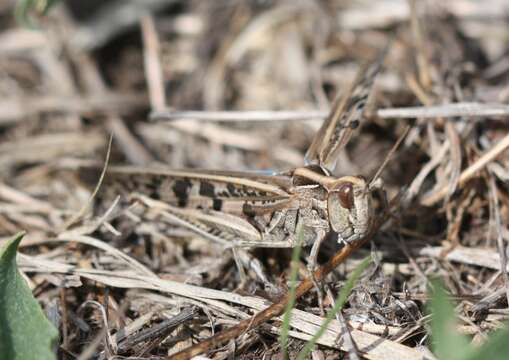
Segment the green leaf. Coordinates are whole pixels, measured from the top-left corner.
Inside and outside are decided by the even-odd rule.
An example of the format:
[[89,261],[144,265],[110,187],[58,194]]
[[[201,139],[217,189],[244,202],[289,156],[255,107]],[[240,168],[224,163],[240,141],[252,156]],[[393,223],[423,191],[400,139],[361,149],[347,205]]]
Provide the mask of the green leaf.
[[488,340],[481,347],[477,349],[469,356],[464,359],[466,360],[482,360],[486,359],[495,360],[506,360],[509,356],[509,324],[506,324],[504,328],[498,330],[489,336]]
[[289,334],[291,319],[291,312],[295,304],[296,296],[297,279],[299,259],[301,250],[301,245],[303,241],[304,235],[303,229],[301,225],[297,230],[297,245],[293,249],[292,254],[290,279],[289,300],[285,309],[281,331],[279,339],[283,359],[288,359],[287,348],[288,334]]
[[447,298],[447,294],[439,281],[432,281],[434,292],[428,311],[432,316],[431,326],[432,332],[432,347],[438,358],[442,360],[456,360],[465,359],[473,353],[473,348],[470,344],[468,338],[458,333],[456,326],[454,307]]
[[0,251],[0,358],[12,360],[26,360],[37,359],[44,360],[56,359],[55,355],[52,350],[52,345],[57,340],[58,332],[55,328],[46,318],[38,303],[33,296],[31,291],[18,271],[16,261],[17,248],[25,233],[19,233],[9,240]]
[[313,349],[317,341],[326,331],[330,323],[335,317],[338,312],[342,309],[355,285],[362,274],[370,264],[372,259],[369,255],[356,267],[342,288],[335,302],[334,306],[327,314],[325,319],[320,327],[313,337],[308,341],[303,349],[298,355],[297,360],[303,360],[307,359],[309,354]]

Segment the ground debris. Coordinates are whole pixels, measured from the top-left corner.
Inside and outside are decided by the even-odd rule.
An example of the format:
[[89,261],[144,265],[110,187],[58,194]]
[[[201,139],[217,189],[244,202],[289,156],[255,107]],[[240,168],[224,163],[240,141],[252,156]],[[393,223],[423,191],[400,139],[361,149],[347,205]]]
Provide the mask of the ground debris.
[[[34,33],[15,24],[12,6],[1,6],[0,57],[0,243],[21,229],[28,232],[21,244],[19,261],[39,301],[47,308],[60,313],[60,358],[87,353],[101,359],[114,356],[163,359],[249,318],[287,294],[292,249],[246,249],[238,254],[183,227],[174,212],[158,203],[149,183],[135,183],[128,194],[110,193],[107,171],[97,195],[78,173],[91,164],[102,166],[109,150],[109,164],[254,172],[259,177],[304,165],[304,155],[328,111],[334,95],[345,91],[361,65],[375,56],[387,43],[391,44],[363,122],[340,155],[334,175],[361,175],[370,180],[407,126],[411,129],[382,174],[388,199],[401,196],[390,217],[371,241],[325,278],[325,284],[336,297],[348,275],[364,255],[372,254],[377,260],[358,282],[343,312],[322,337],[313,358],[337,358],[339,353],[375,359],[423,358],[430,355],[425,308],[429,278],[442,277],[462,318],[458,330],[478,340],[508,319],[509,281],[506,249],[509,238],[509,94],[507,5],[501,0],[478,2],[465,0],[439,4],[433,0],[360,2],[354,1],[204,1],[154,0],[145,2],[108,0],[104,6],[70,1],[52,8]],[[212,359],[278,357],[279,316],[206,354]],[[298,300],[291,323],[289,356],[297,354],[322,322],[321,306],[331,307],[331,299],[311,291]],[[324,264],[339,248],[333,234],[324,243],[317,260]],[[347,324],[355,349],[340,340]],[[303,255],[299,278],[308,275]],[[91,177],[92,183],[99,183],[100,172]],[[239,222],[239,231],[252,229]],[[186,182],[177,184],[186,192]]]

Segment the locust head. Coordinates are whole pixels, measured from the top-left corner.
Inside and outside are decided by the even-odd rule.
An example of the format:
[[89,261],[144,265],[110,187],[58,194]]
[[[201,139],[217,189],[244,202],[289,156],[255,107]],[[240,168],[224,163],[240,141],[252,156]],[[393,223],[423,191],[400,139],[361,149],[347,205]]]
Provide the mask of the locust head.
[[347,243],[352,243],[364,237],[369,231],[373,219],[372,198],[374,190],[382,188],[381,178],[374,182],[368,183],[362,176],[346,176],[338,179],[328,186],[328,191],[327,204],[329,220],[331,228],[338,234],[339,241]]

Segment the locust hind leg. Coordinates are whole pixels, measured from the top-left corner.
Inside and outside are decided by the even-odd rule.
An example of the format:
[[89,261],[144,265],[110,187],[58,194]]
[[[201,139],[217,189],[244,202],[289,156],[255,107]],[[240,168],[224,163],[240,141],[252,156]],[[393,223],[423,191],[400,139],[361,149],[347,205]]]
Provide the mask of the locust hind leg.
[[317,266],[317,259],[320,248],[329,230],[328,222],[320,217],[317,211],[313,209],[302,209],[299,213],[299,218],[302,219],[301,224],[301,231],[306,231],[309,233],[304,236],[306,239],[306,245],[311,245],[311,250],[308,259],[308,269],[313,273]]

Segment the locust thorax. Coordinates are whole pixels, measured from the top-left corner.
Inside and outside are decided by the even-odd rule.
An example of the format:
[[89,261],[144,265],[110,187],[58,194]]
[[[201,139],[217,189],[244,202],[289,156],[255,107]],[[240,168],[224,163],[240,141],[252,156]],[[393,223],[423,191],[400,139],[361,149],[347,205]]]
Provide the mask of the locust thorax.
[[340,178],[328,187],[328,193],[327,202],[329,221],[331,228],[338,233],[339,241],[346,242],[352,242],[361,238],[368,232],[371,219],[371,192],[365,179],[359,176],[347,176]]
[[313,185],[319,183],[315,177],[322,178],[330,176],[325,172],[323,168],[316,164],[312,164],[298,169],[293,175],[292,180],[292,184],[295,186],[302,186]]

